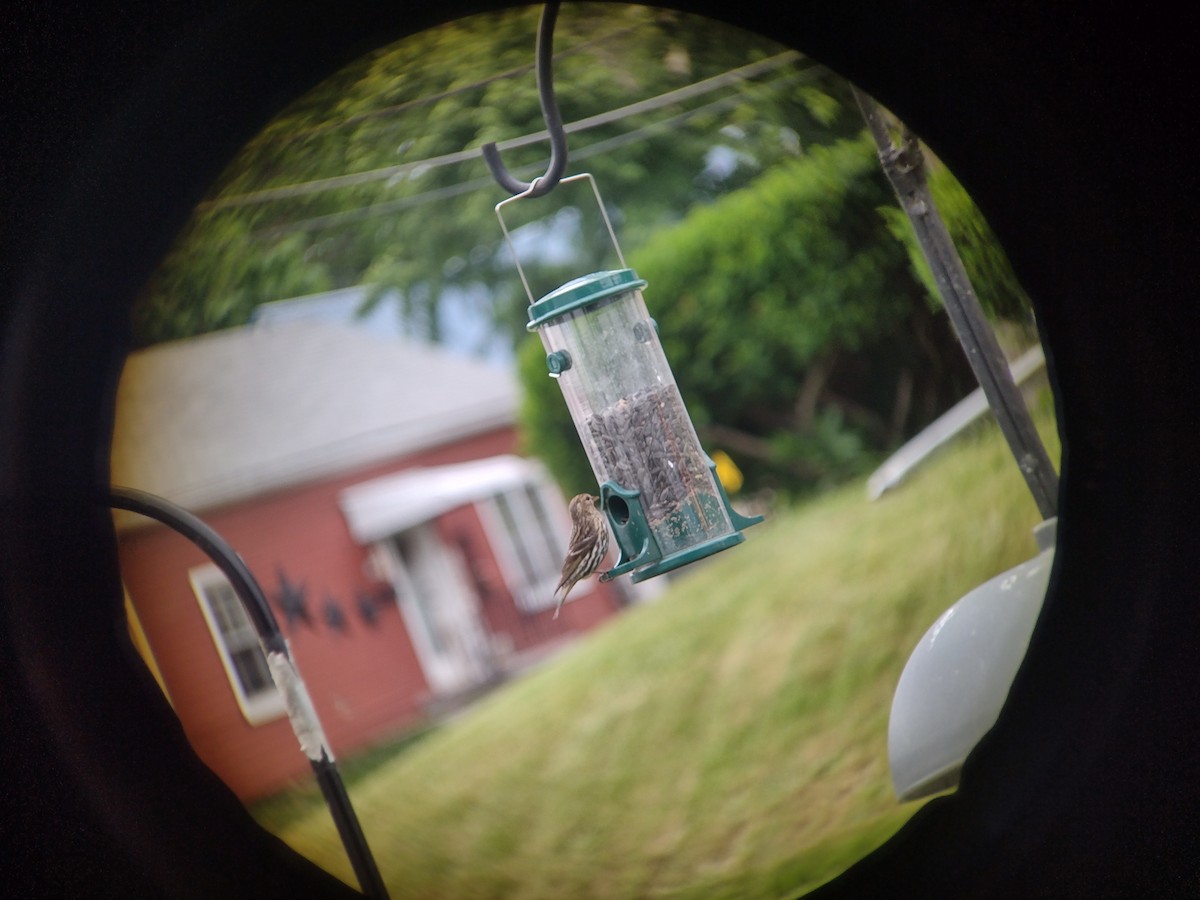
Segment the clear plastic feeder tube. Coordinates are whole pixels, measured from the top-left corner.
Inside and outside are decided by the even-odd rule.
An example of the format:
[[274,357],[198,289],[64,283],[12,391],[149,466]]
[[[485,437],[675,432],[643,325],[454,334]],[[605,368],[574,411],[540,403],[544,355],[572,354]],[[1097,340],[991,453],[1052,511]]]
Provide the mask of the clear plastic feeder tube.
[[641,293],[642,282],[631,269],[591,274],[565,285],[531,307],[531,327],[538,331],[550,358],[568,366],[555,374],[598,482],[612,482],[625,489],[639,492],[644,514],[664,556],[735,531],[709,463],[687,413]]
[[502,207],[531,193],[537,186],[497,204],[496,211],[530,302],[528,330],[537,331],[547,352],[548,369],[559,385],[600,488],[604,508],[621,549],[622,559],[604,578],[632,570],[634,582],[657,575],[742,542],[741,529],[762,519],[734,513],[694,430],[640,290],[647,284],[626,265],[594,180],[588,173],[562,179],[560,183],[588,179],[622,268],[584,275],[535,301],[501,214]]

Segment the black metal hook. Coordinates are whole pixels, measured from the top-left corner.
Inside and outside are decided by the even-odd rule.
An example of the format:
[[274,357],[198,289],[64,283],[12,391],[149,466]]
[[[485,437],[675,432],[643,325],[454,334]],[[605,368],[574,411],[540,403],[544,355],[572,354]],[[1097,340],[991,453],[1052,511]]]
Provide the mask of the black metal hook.
[[482,155],[496,181],[513,195],[529,191],[531,197],[543,196],[557,185],[565,170],[568,156],[565,132],[554,94],[552,76],[552,43],[553,31],[560,3],[554,2],[544,6],[538,29],[536,52],[536,75],[541,109],[551,141],[552,155],[546,174],[530,183],[523,182],[511,175],[500,159],[496,144],[492,142],[482,146]]

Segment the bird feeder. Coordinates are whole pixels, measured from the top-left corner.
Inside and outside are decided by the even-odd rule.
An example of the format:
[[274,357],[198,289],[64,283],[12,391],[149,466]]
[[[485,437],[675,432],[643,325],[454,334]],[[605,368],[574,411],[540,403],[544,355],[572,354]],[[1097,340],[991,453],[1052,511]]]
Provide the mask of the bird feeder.
[[[630,571],[634,583],[659,575],[743,542],[742,529],[762,521],[762,516],[744,517],[732,509],[710,458],[704,452],[685,407],[641,292],[647,283],[626,266],[593,178],[585,173],[561,181],[588,179],[622,267],[578,277],[534,302],[518,259],[517,267],[530,299],[528,330],[538,332],[546,350],[549,373],[559,385],[599,485],[600,502],[621,553],[617,565],[600,577],[605,581]],[[499,203],[495,209],[508,240],[501,207],[527,195],[520,194]]]

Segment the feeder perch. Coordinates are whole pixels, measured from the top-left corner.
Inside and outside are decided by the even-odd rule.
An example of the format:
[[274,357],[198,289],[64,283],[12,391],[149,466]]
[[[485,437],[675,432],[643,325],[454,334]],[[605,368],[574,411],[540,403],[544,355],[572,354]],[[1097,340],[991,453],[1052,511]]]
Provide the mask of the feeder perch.
[[[601,503],[620,551],[619,563],[600,577],[603,581],[628,572],[635,583],[654,577],[743,542],[741,530],[763,520],[761,516],[745,517],[733,510],[717,475],[715,463],[705,454],[688,415],[641,292],[646,284],[624,261],[593,179],[586,174],[561,180],[589,179],[622,267],[576,278],[530,304],[528,329],[538,333],[546,350],[549,374],[557,380],[598,483]],[[504,201],[496,207],[503,228],[502,206],[526,195],[522,194]]]

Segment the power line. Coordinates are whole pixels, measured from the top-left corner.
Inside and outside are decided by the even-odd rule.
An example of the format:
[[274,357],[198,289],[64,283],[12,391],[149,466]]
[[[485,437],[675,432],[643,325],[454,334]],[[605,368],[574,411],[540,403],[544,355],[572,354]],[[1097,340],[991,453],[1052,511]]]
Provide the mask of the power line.
[[[417,169],[425,170],[464,162],[482,156],[479,148],[467,150],[357,173],[351,173],[215,199],[198,204],[198,210],[204,211],[253,205],[406,176]],[[787,51],[757,62],[749,64],[657,96],[567,124],[563,129],[569,134],[581,132],[710,92],[779,68],[803,58],[797,51]],[[504,151],[526,146],[546,140],[549,133],[542,131],[497,143],[498,149]],[[810,68],[816,68],[816,63],[810,63]]]
[[[394,200],[266,227],[252,231],[254,237],[266,239],[295,231],[316,231],[390,214],[430,203],[448,199],[478,190],[496,186],[493,178],[485,176]],[[647,139],[658,133],[672,128],[700,115],[733,106],[741,100],[741,96],[727,96],[704,105],[640,127],[626,133],[592,143],[572,152],[572,159],[577,161]],[[765,87],[777,89],[800,81],[811,69],[766,82]],[[540,163],[517,168],[513,174],[535,174],[540,168]]]
[[[335,120],[330,120],[300,131],[291,131],[264,137],[264,142],[284,142],[289,143],[377,119],[386,118],[486,86],[493,83],[527,73],[534,68],[534,63],[527,63],[477,81],[433,94]],[[595,45],[611,41],[643,27],[640,23],[623,27],[563,49],[553,54],[553,59],[558,60],[583,51]]]

